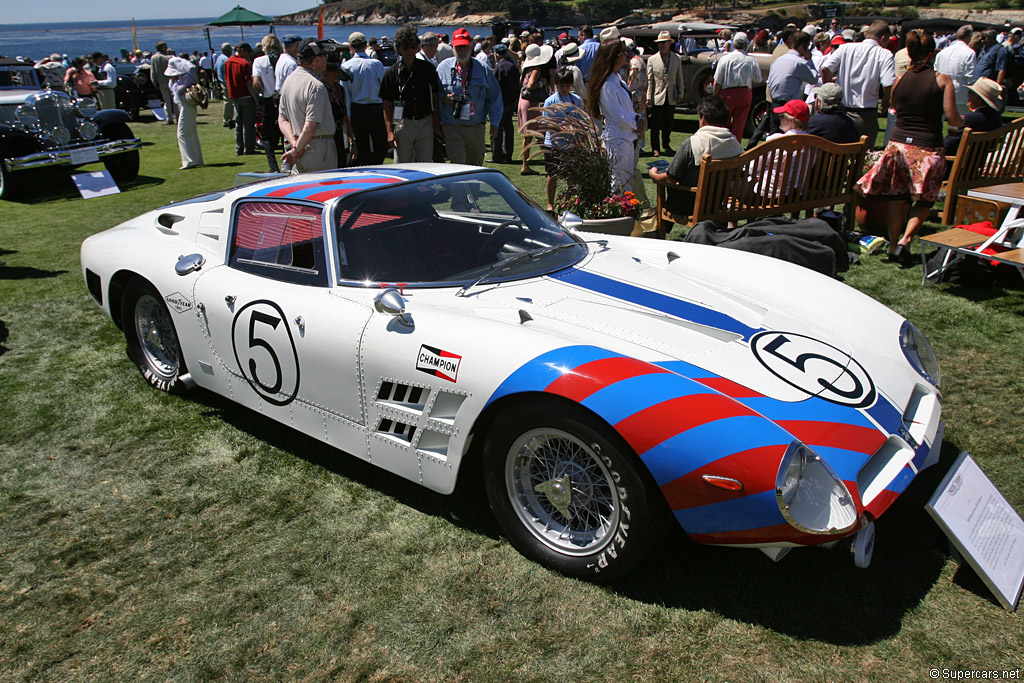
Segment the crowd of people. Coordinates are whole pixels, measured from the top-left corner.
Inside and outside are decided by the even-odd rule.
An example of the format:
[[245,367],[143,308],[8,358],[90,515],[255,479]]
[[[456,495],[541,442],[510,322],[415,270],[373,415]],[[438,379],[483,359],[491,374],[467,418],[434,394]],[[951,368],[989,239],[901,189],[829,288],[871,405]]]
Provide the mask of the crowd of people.
[[[791,24],[777,33],[722,30],[714,43],[726,52],[714,66],[713,96],[703,98],[699,109],[700,131],[674,151],[670,144],[676,108],[687,94],[681,55],[700,46],[662,30],[650,55],[612,26],[596,33],[588,25],[547,42],[539,29],[482,37],[460,27],[449,36],[402,27],[394,34],[395,63],[387,68],[378,58],[378,41],[354,30],[346,43],[269,34],[256,45],[223,43],[219,54],[176,55],[161,41],[153,53],[124,54],[125,61],[148,63],[163,99],[167,123],[177,125],[183,170],[203,165],[191,85],[224,86],[223,125],[234,130],[236,155],[265,155],[269,171],[303,172],[347,166],[381,164],[388,155],[400,162],[443,162],[483,165],[489,139],[492,163],[519,163],[522,176],[535,174],[525,135],[520,149],[513,149],[516,125],[521,133],[540,108],[557,103],[573,105],[597,120],[612,170],[611,194],[633,190],[641,180],[636,168],[650,130],[650,155],[673,157],[667,169],[653,168],[648,175],[657,182],[674,186],[693,182],[703,151],[717,158],[739,155],[756,88],[764,83],[770,108],[745,147],[782,135],[814,134],[841,144],[866,136],[872,146],[885,123],[884,148],[876,165],[856,184],[860,193],[893,199],[888,226],[893,260],[906,260],[906,249],[935,199],[945,170],[945,155],[955,153],[962,127],[988,131],[1000,126],[1010,65],[1024,62],[1024,29],[973,31],[970,26],[936,34],[913,30],[902,40],[884,19],[856,29],[834,20],[801,28]],[[110,58],[99,52],[69,61],[55,54],[37,66],[48,74],[63,71],[61,82],[73,95],[95,97],[102,108],[112,107],[116,75]],[[552,160],[558,151],[548,138],[544,142],[548,208],[553,204]],[[754,53],[773,54],[766,80]]]

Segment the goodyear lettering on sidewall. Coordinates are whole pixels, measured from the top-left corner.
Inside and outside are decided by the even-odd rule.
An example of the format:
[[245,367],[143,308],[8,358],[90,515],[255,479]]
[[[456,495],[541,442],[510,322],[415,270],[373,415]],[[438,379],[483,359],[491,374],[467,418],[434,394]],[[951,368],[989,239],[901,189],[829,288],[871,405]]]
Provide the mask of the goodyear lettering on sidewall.
[[418,353],[416,366],[417,370],[445,379],[452,382],[456,382],[462,356],[433,347],[421,345]]

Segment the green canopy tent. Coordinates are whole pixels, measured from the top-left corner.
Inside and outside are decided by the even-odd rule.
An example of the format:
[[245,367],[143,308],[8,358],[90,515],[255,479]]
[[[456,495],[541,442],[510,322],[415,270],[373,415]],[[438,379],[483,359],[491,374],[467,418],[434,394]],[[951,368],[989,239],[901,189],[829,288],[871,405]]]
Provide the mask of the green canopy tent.
[[242,38],[244,41],[244,26],[263,25],[273,25],[274,19],[252,11],[238,5],[228,12],[208,23],[207,26],[239,26]]

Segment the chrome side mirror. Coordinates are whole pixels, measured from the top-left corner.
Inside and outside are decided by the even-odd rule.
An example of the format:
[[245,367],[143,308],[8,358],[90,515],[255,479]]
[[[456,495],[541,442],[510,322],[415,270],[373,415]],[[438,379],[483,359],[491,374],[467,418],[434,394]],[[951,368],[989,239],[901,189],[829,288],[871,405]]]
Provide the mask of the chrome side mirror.
[[396,317],[403,324],[410,327],[414,325],[411,314],[407,313],[405,309],[405,302],[401,294],[397,289],[391,288],[387,288],[378,293],[374,300],[375,308],[379,312]]
[[583,219],[567,210],[562,215],[559,222],[565,227],[572,230],[577,230],[581,228],[583,224]]
[[175,266],[175,271],[179,276],[183,276],[199,270],[205,264],[205,257],[197,253],[180,256]]

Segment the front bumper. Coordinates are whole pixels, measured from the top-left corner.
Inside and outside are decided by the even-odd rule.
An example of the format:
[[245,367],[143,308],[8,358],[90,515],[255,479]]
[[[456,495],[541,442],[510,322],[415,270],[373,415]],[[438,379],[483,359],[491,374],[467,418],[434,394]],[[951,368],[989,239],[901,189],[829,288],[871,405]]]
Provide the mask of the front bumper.
[[131,139],[122,139],[99,143],[95,145],[87,144],[76,145],[54,150],[47,150],[19,157],[6,159],[3,160],[7,171],[11,172],[64,165],[72,165],[72,150],[85,149],[94,146],[100,159],[122,153],[138,149],[143,145],[138,137]]

